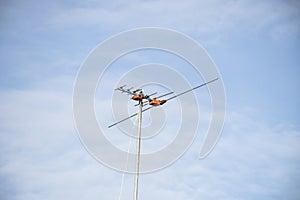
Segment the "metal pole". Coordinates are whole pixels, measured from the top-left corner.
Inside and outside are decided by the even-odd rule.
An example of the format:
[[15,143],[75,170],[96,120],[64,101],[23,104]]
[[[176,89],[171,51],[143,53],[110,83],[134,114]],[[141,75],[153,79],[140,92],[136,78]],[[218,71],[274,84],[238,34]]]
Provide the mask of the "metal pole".
[[141,134],[142,116],[142,110],[143,104],[142,99],[139,103],[138,123],[138,128],[137,143],[136,148],[137,152],[136,159],[136,170],[135,179],[134,196],[134,200],[138,200],[138,186],[139,172],[140,156],[140,152]]

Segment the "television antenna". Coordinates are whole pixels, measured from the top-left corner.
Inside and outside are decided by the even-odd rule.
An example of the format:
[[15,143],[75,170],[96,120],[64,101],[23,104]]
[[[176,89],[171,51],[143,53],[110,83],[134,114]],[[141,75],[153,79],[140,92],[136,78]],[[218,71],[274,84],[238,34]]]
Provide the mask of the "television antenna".
[[[162,106],[164,104],[168,101],[178,97],[192,91],[204,86],[217,80],[219,79],[217,78],[214,79],[197,86],[182,92],[166,99],[159,100],[161,99],[158,99],[172,94],[175,92],[170,92],[153,98],[150,96],[152,96],[158,93],[156,92],[149,95],[145,95],[142,90],[143,89],[137,89],[133,90],[133,88],[134,87],[125,89],[126,85],[121,86],[115,89],[123,93],[126,93],[132,96],[131,99],[139,102],[135,106],[139,105],[138,113],[136,113],[108,126],[108,128],[110,128],[129,119],[133,117],[138,116],[138,131],[137,135],[136,152],[136,168],[135,172],[134,191],[134,200],[138,200],[138,185],[139,177],[140,155],[141,135],[142,117],[142,113],[153,108],[158,106]],[[147,108],[143,109],[143,106],[148,106]]]

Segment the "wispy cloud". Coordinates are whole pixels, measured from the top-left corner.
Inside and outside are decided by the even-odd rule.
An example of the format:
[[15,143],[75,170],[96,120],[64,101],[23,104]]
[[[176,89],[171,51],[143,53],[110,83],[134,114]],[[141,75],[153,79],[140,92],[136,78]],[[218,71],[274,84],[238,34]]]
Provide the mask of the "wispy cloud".
[[[174,199],[275,199],[280,199],[284,198],[293,199],[297,199],[299,195],[297,188],[300,178],[297,174],[297,170],[300,164],[299,151],[300,132],[285,128],[270,127],[258,122],[246,113],[236,112],[231,112],[221,139],[212,154],[204,160],[196,160],[195,153],[198,147],[197,140],[188,153],[181,158],[178,162],[169,168],[156,174],[147,175],[144,177],[145,187],[143,196],[146,200],[148,195],[154,190],[162,196],[167,195],[170,190],[182,193]],[[147,184],[159,188],[160,190],[150,189]],[[161,178],[156,177],[165,177],[165,179]]]
[[140,26],[158,26],[172,28],[200,36],[219,33],[224,36],[242,31],[246,34],[259,32],[269,29],[269,34],[278,39],[291,35],[299,34],[299,22],[291,19],[299,18],[297,3],[286,3],[278,1],[273,2],[263,1],[230,1],[226,2],[215,0],[210,2],[198,1],[187,1],[189,2],[174,1],[170,2],[166,1],[130,1],[125,4],[120,1],[109,3],[107,7],[98,6],[95,2],[90,5],[83,8],[75,8],[68,10],[63,10],[51,20],[53,24],[64,26],[80,26],[84,28],[99,27],[106,30],[117,30],[117,31]]
[[[100,197],[107,199],[111,199],[111,194],[116,192],[114,185],[118,185],[118,179],[111,179],[112,177],[119,178],[118,174],[113,171],[106,169],[90,157],[81,144],[75,132],[72,117],[71,88],[67,85],[62,86],[61,82],[56,78],[47,81],[47,85],[53,86],[48,88],[43,86],[32,89],[9,91],[1,91],[1,142],[1,157],[0,161],[1,165],[0,169],[1,179],[1,190],[0,194],[3,199],[59,199],[65,196],[75,199],[80,196],[84,199],[97,199]],[[112,184],[110,187],[108,183]]]
[[[1,145],[1,166],[2,188],[1,194],[4,198],[15,199],[52,199],[71,198],[96,199],[100,198],[111,199],[116,199],[119,190],[120,180],[120,174],[104,167],[91,158],[83,148],[74,132],[72,120],[72,112],[70,107],[71,93],[66,94],[48,89],[43,91],[38,90],[19,92],[20,91],[2,93],[1,108],[1,130],[2,134]],[[297,185],[300,181],[297,171],[300,165],[299,152],[300,133],[289,126],[284,124],[275,127],[257,122],[248,108],[240,112],[230,112],[221,140],[211,155],[202,161],[197,159],[200,141],[196,140],[189,151],[172,166],[159,172],[141,176],[140,195],[142,199],[153,199],[154,197],[182,199],[260,199],[285,198],[296,199],[297,195]],[[125,181],[124,199],[130,199],[132,188],[132,175],[127,175]],[[48,83],[53,85],[58,84],[55,80]]]

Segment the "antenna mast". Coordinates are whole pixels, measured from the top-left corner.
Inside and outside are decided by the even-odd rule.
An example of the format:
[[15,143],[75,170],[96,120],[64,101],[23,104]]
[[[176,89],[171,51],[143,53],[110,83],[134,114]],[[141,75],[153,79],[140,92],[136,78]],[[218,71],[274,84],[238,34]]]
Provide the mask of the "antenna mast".
[[138,123],[138,131],[137,140],[136,149],[137,153],[136,158],[136,172],[135,177],[134,194],[134,200],[138,200],[138,184],[139,174],[140,156],[140,152],[141,138],[141,134],[142,116],[142,112],[143,102],[141,99],[139,102]]

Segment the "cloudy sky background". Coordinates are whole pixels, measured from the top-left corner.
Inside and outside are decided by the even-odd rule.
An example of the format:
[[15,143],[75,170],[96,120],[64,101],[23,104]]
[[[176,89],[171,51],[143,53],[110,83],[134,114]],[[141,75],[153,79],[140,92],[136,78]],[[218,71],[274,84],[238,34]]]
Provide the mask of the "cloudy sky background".
[[[118,199],[122,174],[101,165],[85,151],[75,131],[72,110],[72,93],[77,71],[89,52],[98,44],[109,37],[123,31],[138,27],[151,26],[174,29],[192,37],[204,47],[217,65],[224,81],[227,97],[227,116],[221,139],[212,153],[204,160],[197,159],[202,137],[197,138],[187,153],[173,165],[156,173],[142,175],[140,179],[140,200],[157,199],[299,199],[300,168],[299,83],[300,4],[296,1],[249,1],[245,0],[229,1],[162,1],[158,0],[132,1],[48,1],[13,1],[0,2],[0,54],[2,64],[0,68],[0,135],[0,195],[1,199],[19,200],[36,199],[112,199]],[[126,174],[122,199],[132,199],[133,185],[133,176]]]

